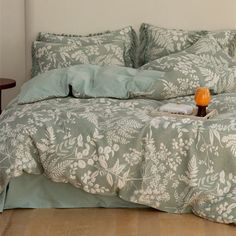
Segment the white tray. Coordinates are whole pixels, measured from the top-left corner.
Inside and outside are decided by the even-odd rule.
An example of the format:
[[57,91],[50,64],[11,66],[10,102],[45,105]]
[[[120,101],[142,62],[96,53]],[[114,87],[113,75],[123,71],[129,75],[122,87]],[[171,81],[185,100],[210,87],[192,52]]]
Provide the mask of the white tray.
[[194,109],[192,114],[190,115],[178,114],[166,112],[155,111],[151,112],[151,115],[156,116],[167,116],[183,119],[188,118],[196,120],[203,120],[203,121],[211,118],[218,114],[218,113],[216,109],[209,110],[211,109],[207,110],[207,115],[204,117],[200,117],[196,116],[197,114],[197,109]]

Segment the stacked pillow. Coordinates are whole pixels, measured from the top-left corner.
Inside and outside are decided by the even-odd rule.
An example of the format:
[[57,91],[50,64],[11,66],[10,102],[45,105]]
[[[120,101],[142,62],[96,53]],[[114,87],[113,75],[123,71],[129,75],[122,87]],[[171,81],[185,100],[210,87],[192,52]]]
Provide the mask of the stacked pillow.
[[170,54],[176,53],[184,50],[196,43],[199,39],[207,35],[213,36],[222,49],[232,57],[236,56],[235,55],[236,39],[236,30],[214,31],[191,31],[175,29],[167,29],[155,26],[149,24],[143,23],[140,28],[140,37],[139,60],[139,66],[143,65],[153,60],[166,56]]
[[133,27],[127,27],[116,31],[100,33],[85,36],[60,34],[46,33],[40,33],[37,39],[33,44],[32,53],[32,59],[33,63],[32,72],[32,76],[35,76],[39,74],[53,69],[67,67],[72,65],[81,64],[113,65],[125,66],[130,67],[134,67],[135,65],[136,54],[137,38],[136,34],[132,28]]
[[207,87],[215,94],[226,92],[233,92],[236,88],[236,63],[234,63],[232,59],[221,47],[215,38],[211,35],[208,35],[198,40],[194,45],[180,52],[171,54],[157,59],[143,65],[140,69],[145,70],[153,70],[166,72],[162,80],[163,89],[162,90],[162,97],[167,98],[188,95],[194,94],[196,88],[200,86]]
[[[81,64],[112,65],[131,67],[137,67],[166,56],[181,52],[192,46],[201,39],[208,36],[213,37],[223,51],[231,57],[235,57],[236,39],[236,30],[214,31],[191,31],[176,29],[167,29],[143,23],[140,28],[140,38],[139,47],[137,50],[137,37],[135,32],[131,26],[115,31],[109,31],[85,36],[64,34],[44,33],[40,33],[33,44],[32,53],[32,60],[33,64],[32,71],[32,77],[39,74],[53,69],[62,68],[74,65]],[[157,64],[157,60],[154,64]]]

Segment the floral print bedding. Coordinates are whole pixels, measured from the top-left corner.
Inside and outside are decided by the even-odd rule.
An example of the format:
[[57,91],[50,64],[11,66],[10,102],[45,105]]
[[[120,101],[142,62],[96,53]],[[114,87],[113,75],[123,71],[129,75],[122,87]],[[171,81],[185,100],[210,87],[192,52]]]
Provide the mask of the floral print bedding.
[[[146,205],[166,212],[181,213],[193,212],[197,215],[214,221],[228,223],[236,223],[236,93],[215,95],[209,108],[218,110],[219,115],[205,122],[188,119],[178,119],[174,117],[154,115],[159,106],[167,101],[160,102],[155,100],[140,99],[122,100],[103,98],[95,99],[59,98],[23,105],[17,105],[17,102],[12,103],[4,112],[1,117],[0,128],[0,192],[11,179],[24,173],[37,174],[43,174],[53,181],[58,182],[69,183],[92,194],[117,195],[125,200]],[[188,104],[193,104],[193,96],[188,96],[167,100],[173,102],[182,102]]]
[[32,49],[32,76],[35,76],[46,71],[58,68],[62,68],[77,64],[115,65],[120,65],[130,67],[136,67],[136,58],[137,36],[133,28],[129,26],[119,30],[102,32],[103,33],[92,34],[85,36],[62,34],[46,33],[40,32],[37,38],[37,41],[33,42]]
[[193,45],[201,38],[208,36],[212,36],[217,42],[222,49],[229,55],[236,58],[236,51],[235,47],[236,43],[236,30],[231,30],[209,31],[204,30],[198,31],[191,31],[179,29],[168,29],[159,27],[145,23],[143,23],[140,28],[140,41],[139,60],[139,64],[142,65],[156,59],[175,53],[182,51]]
[[[68,69],[56,70],[34,78],[24,86],[20,96],[2,113],[0,120],[0,194],[11,179],[26,173],[33,174],[43,174],[54,182],[69,183],[91,194],[116,195],[125,200],[173,213],[186,213],[190,212],[213,221],[224,223],[236,223],[236,117],[235,62],[214,44],[212,37],[201,41],[189,51],[185,50],[181,55],[166,58],[159,67],[155,61],[145,68],[137,70],[129,68],[104,68],[96,66],[80,66]],[[203,86],[210,82],[203,76],[211,70],[214,72],[211,85],[214,93],[209,109],[217,109],[218,115],[206,121],[162,115],[156,113],[161,105],[169,102],[189,104],[193,105],[193,91],[199,85]],[[121,88],[119,99],[109,98],[109,92],[116,90],[118,81]],[[20,99],[29,90],[29,97],[38,93],[38,100],[30,100],[20,103]],[[56,93],[42,99],[41,89],[45,93],[55,91],[63,97],[57,98]],[[68,85],[72,85],[72,94],[68,95]],[[36,91],[29,88],[35,84]],[[108,92],[102,99],[103,91]],[[201,69],[196,69],[199,62]],[[192,78],[197,83],[190,83]],[[43,87],[46,81],[50,83]],[[50,90],[46,90],[50,84]]]

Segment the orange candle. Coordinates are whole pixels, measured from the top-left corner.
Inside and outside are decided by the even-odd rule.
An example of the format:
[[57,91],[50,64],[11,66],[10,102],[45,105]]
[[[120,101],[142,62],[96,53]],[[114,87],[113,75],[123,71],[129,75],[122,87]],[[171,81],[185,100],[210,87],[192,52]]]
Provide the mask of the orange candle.
[[211,96],[210,93],[209,88],[205,87],[198,87],[195,93],[195,100],[196,104],[198,107],[198,111],[197,116],[203,117],[206,116],[206,108],[209,104],[211,100]]

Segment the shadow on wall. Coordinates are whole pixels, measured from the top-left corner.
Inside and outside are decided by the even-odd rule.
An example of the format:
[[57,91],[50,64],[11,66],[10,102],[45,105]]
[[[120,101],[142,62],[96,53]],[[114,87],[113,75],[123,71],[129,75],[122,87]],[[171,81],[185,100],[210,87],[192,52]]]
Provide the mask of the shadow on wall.
[[25,80],[25,9],[24,0],[0,0],[0,77],[5,78],[10,78],[15,79],[17,83],[16,87],[11,89],[2,91],[2,107],[4,108],[19,92],[21,86]]

